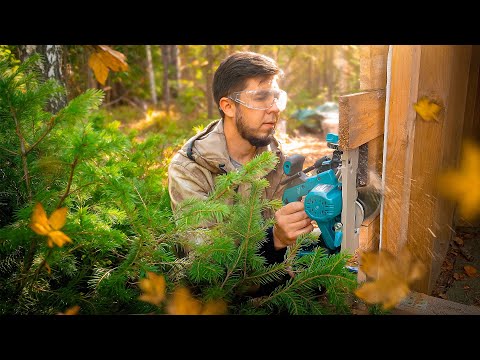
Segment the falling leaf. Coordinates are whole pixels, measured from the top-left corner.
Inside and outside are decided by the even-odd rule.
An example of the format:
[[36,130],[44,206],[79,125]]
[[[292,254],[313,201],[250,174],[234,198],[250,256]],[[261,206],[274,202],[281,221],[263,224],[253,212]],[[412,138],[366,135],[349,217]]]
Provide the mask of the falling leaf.
[[226,303],[222,300],[214,300],[210,301],[206,301],[208,302],[203,306],[201,313],[201,315],[214,315],[225,314],[227,311],[227,307]]
[[126,56],[122,53],[118,51],[114,50],[108,46],[103,45],[96,46],[97,53],[100,57],[103,63],[111,70],[116,72],[121,71],[127,71],[129,67],[126,61]]
[[478,276],[476,268],[470,265],[466,265],[465,264],[464,269],[466,273],[469,277],[476,277]]
[[427,121],[431,121],[435,120],[438,121],[438,116],[441,109],[441,107],[437,104],[426,97],[422,97],[418,102],[414,104],[414,108],[415,110],[420,116],[423,120]]
[[172,315],[214,315],[225,314],[227,310],[226,304],[221,300],[212,300],[203,305],[200,301],[194,298],[187,287],[179,287],[174,292],[169,302],[167,309],[168,313]]
[[162,275],[158,275],[152,272],[147,272],[147,278],[141,279],[139,285],[140,288],[144,293],[138,298],[143,301],[148,302],[154,305],[159,306],[161,302],[165,299],[165,295],[166,285],[165,279]]
[[72,240],[60,230],[65,225],[67,212],[67,208],[61,208],[54,210],[49,219],[41,203],[37,203],[34,208],[31,217],[30,228],[39,235],[47,236],[47,245],[52,248],[55,243],[59,247],[63,247],[64,244],[68,242],[72,243]]
[[94,45],[95,52],[90,55],[88,62],[89,66],[93,70],[95,77],[100,84],[105,85],[106,80],[108,76],[110,70],[118,72],[119,71],[127,71],[129,67],[125,60],[126,60],[125,55],[105,45]]
[[375,280],[363,283],[355,292],[358,297],[368,303],[374,304],[381,303],[385,310],[393,308],[405,297],[410,293],[410,285],[416,280],[420,278],[425,269],[422,263],[415,259],[408,249],[404,248],[396,257],[387,251],[373,252],[362,253],[360,257],[360,268],[366,275]]
[[79,309],[80,311],[80,306],[76,305],[69,308],[62,313],[63,312],[61,312],[56,315],[78,315]]
[[108,76],[109,71],[108,67],[104,64],[101,58],[97,52],[91,54],[89,58],[88,63],[91,69],[93,70],[95,77],[100,84],[105,85],[106,80]]
[[468,220],[473,220],[480,212],[480,148],[474,143],[467,140],[464,145],[460,168],[456,170],[449,170],[440,175],[438,183],[439,189],[442,194],[449,199],[457,201],[459,205],[459,214]]

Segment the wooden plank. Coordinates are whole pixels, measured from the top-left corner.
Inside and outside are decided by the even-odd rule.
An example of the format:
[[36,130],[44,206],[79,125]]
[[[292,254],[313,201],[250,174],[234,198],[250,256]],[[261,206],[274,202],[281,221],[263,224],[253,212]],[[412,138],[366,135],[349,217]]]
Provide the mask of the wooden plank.
[[[362,45],[360,48],[360,90],[364,91],[372,89],[386,89],[387,73],[387,65],[389,45]],[[372,171],[380,177],[382,173],[383,147],[383,131],[382,134],[366,144],[367,148],[367,183],[370,183],[370,174]],[[363,164],[363,159],[359,158],[359,164]]]
[[386,66],[388,50],[389,45],[364,45],[360,47],[360,90],[362,91],[376,89],[386,89]]
[[385,168],[383,211],[383,217],[381,227],[380,248],[396,254],[399,247],[406,243],[406,231],[401,231],[407,224],[409,209],[409,196],[411,172],[411,160],[413,156],[413,148],[408,140],[412,135],[416,114],[412,104],[416,102],[420,61],[421,46],[400,46],[393,46],[392,55],[389,112],[386,145],[387,154]]
[[440,196],[437,186],[437,179],[443,170],[457,165],[461,149],[467,93],[469,68],[472,46],[425,46],[422,52],[422,69],[419,79],[418,97],[427,96],[434,99],[445,108],[438,122],[427,122],[422,120],[417,116],[415,132],[415,138],[420,141],[415,141],[414,148],[415,160],[412,165],[412,176],[416,181],[412,187],[410,199],[413,211],[409,219],[408,241],[412,248],[417,249],[417,256],[430,266],[430,271],[417,285],[416,290],[427,294],[431,292],[441,269],[442,262],[446,255],[452,234],[453,219],[455,207],[455,203]]
[[339,145],[342,150],[347,150],[356,148],[383,134],[384,128],[385,106],[385,89],[375,90],[362,92],[341,96],[339,98]]
[[362,223],[360,230],[359,244],[359,248],[363,251],[378,251],[379,245],[379,238],[380,216],[378,215],[367,220]]
[[382,175],[383,153],[383,146],[384,138],[383,134],[368,142],[368,179],[367,183],[370,183],[371,179],[372,173],[380,179]]
[[[442,261],[449,243],[453,221],[453,203],[441,198],[438,193],[437,180],[440,172],[445,165],[455,163],[458,155],[462,133],[471,46],[394,46],[392,61],[392,79],[387,144],[387,164],[385,164],[385,191],[381,243],[380,247],[394,253],[404,246],[408,246],[425,265],[427,270],[421,280],[414,284],[413,289],[428,294],[435,282]],[[416,115],[413,106],[423,95],[434,100],[441,105],[444,110],[440,115],[439,121],[425,121]]]
[[393,315],[480,315],[480,307],[462,304],[459,303],[430,296],[423,293],[411,292],[392,312]]
[[480,45],[476,45],[472,47],[472,55],[468,80],[468,84],[465,115],[463,134],[463,138],[472,140],[478,142],[480,141],[480,117],[478,112],[480,105],[479,83],[480,71]]

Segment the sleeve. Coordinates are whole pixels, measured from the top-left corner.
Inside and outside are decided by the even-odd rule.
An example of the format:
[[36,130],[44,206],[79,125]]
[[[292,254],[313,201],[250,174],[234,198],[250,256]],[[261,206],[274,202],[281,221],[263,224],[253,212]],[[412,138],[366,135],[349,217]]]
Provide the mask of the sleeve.
[[260,254],[265,257],[269,265],[283,262],[284,258],[287,248],[277,250],[274,248],[273,233],[273,227],[269,227],[266,232],[266,241],[262,245],[260,249]]

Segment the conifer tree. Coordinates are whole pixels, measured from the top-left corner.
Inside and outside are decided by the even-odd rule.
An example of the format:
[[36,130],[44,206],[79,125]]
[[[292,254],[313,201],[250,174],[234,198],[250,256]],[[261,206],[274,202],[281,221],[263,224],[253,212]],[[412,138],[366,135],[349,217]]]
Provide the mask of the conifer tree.
[[[277,200],[269,201],[261,200],[261,194],[268,185],[265,175],[278,163],[278,159],[273,153],[265,152],[253,159],[238,171],[219,176],[215,190],[207,200],[191,199],[185,200],[180,206],[176,221],[179,229],[183,231],[183,236],[187,236],[192,248],[189,254],[188,271],[184,282],[202,301],[223,300],[228,304],[228,314],[274,314],[278,313],[305,314],[348,313],[348,300],[357,280],[345,267],[348,256],[344,254],[327,255],[324,249],[318,247],[310,254],[299,257],[298,251],[301,247],[317,240],[313,235],[302,236],[297,240],[297,244],[289,249],[282,263],[269,265],[259,252],[264,241],[267,227],[273,225],[273,219],[262,220],[262,210],[269,208],[276,209],[282,204]],[[250,190],[249,196],[242,196],[233,190],[241,184],[246,184]],[[273,290],[261,296],[252,296],[260,285]],[[233,206],[225,206],[225,199],[229,197],[234,197]],[[289,273],[295,275],[282,283],[282,279]],[[322,288],[326,297],[320,295]],[[210,224],[207,229],[202,224]]]
[[119,128],[120,122],[106,122],[104,114],[98,109],[103,97],[103,91],[91,89],[72,100],[55,115],[45,110],[50,97],[63,90],[54,80],[45,81],[38,70],[39,55],[33,55],[20,65],[6,57],[0,58],[0,146],[2,218],[0,234],[0,314],[55,314],[73,306],[80,306],[80,314],[142,313],[154,311],[154,307],[138,300],[140,292],[136,283],[148,271],[167,273],[177,267],[174,246],[165,235],[171,230],[169,197],[164,184],[165,168],[157,165],[163,161],[160,143],[166,143],[161,135],[148,136],[143,142],[137,142],[132,134],[125,135]]

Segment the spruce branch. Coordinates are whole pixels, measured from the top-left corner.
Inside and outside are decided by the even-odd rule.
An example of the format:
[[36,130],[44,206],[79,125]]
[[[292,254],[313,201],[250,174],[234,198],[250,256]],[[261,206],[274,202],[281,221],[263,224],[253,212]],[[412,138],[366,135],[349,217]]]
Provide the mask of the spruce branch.
[[15,109],[11,105],[10,110],[15,122],[16,129],[16,133],[19,139],[20,143],[20,155],[21,155],[24,174],[25,181],[28,194],[28,200],[31,201],[32,199],[32,195],[30,183],[30,178],[29,174],[27,161],[26,152],[25,140],[20,127],[20,123],[17,117]]
[[9,153],[10,154],[16,156],[20,154],[16,152],[0,146],[0,149],[4,150],[4,151]]
[[54,125],[55,116],[52,116],[48,123],[47,124],[47,128],[44,132],[35,143],[28,148],[25,153],[26,155],[32,151],[48,134],[53,129]]
[[70,166],[71,168],[67,185],[66,189],[64,193],[60,199],[57,205],[57,208],[60,208],[62,205],[67,196],[70,194],[70,188],[72,184],[74,172],[78,162],[79,158],[78,154],[74,159],[74,160]]

